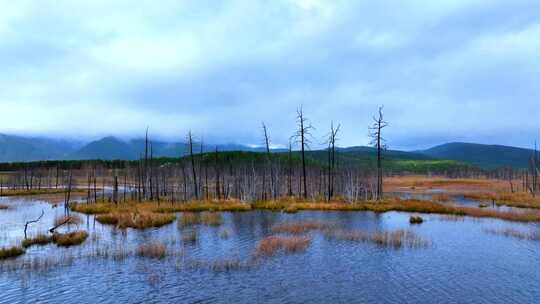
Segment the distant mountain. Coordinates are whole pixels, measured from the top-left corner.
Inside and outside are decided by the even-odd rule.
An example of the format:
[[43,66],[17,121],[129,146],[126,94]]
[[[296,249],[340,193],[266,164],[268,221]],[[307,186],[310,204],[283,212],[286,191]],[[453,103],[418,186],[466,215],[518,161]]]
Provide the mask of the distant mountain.
[[[91,142],[74,152],[66,156],[66,159],[79,160],[95,159],[110,160],[134,160],[143,157],[145,150],[145,139],[135,139],[126,141],[113,137],[106,137],[99,140]],[[155,157],[178,157],[188,154],[188,147],[186,143],[172,143],[150,140],[148,150],[149,157],[151,153]],[[260,149],[237,144],[217,144],[218,151],[259,151]],[[216,144],[203,144],[203,152],[213,152],[216,148]],[[195,142],[193,146],[194,153],[200,153],[202,144]]]
[[533,154],[535,150],[499,145],[489,145],[479,144],[454,142],[456,143],[449,143],[433,147],[427,150],[417,151],[419,153],[436,158],[453,160],[465,162],[485,168],[492,168],[509,166],[516,168],[527,168],[529,159]]
[[31,137],[27,137],[10,135],[0,134],[0,162],[29,161],[58,159],[65,158],[70,153],[80,146],[80,143],[73,141]]

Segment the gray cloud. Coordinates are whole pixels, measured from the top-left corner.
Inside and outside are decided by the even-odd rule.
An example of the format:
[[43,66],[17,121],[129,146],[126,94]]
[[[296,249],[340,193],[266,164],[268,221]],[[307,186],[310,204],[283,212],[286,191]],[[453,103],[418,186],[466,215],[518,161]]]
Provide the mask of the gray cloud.
[[536,59],[540,45],[540,3],[532,0],[422,1],[343,1],[301,0],[257,1],[139,1],[136,6],[130,1],[94,1],[86,3],[70,1],[22,1],[0,4],[0,65],[5,71],[0,77],[1,132],[61,136],[95,137],[104,135],[139,136],[148,124],[155,135],[169,140],[180,138],[190,129],[211,141],[257,144],[261,142],[260,122],[265,120],[275,144],[285,144],[294,130],[295,111],[301,105],[316,128],[315,137],[323,137],[332,120],[342,124],[341,145],[367,144],[367,127],[379,104],[383,105],[390,124],[386,134],[390,147],[412,149],[453,140],[499,143],[528,146],[540,129],[539,93],[540,65]]

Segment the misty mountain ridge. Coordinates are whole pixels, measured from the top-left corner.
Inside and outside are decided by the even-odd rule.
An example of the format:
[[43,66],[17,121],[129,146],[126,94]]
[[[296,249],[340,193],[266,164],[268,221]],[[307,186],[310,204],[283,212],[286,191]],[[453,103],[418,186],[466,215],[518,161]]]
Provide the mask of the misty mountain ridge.
[[[41,160],[88,160],[92,159],[111,160],[134,160],[143,157],[145,149],[145,138],[140,138],[125,140],[109,136],[83,144],[74,140],[63,140],[0,134],[0,162],[36,161]],[[411,151],[387,150],[383,155],[388,159],[417,160],[442,159],[458,161],[489,169],[500,167],[526,168],[534,150],[508,146],[455,142],[440,145],[424,150]],[[183,142],[168,142],[156,140],[149,140],[149,152],[154,157],[179,157],[188,154],[188,145]],[[216,148],[220,151],[241,151],[264,152],[265,148],[232,143],[226,144],[204,144],[202,152],[213,152]],[[369,157],[376,153],[376,148],[364,146],[338,147],[339,153]],[[193,151],[198,154],[201,150],[200,143],[194,142]],[[273,149],[272,152],[285,152],[287,149]]]

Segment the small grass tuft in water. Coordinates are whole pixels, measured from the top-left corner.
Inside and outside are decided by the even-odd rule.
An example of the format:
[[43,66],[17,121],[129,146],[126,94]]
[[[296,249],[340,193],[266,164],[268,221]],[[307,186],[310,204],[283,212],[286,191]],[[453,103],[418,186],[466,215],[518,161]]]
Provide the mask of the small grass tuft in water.
[[293,253],[298,252],[305,251],[311,242],[310,238],[303,236],[302,237],[296,236],[291,237],[281,236],[268,236],[257,243],[255,251],[257,255],[270,256],[275,255],[280,252],[287,253]]
[[194,243],[197,241],[198,237],[197,232],[194,230],[184,230],[182,234],[182,239],[184,243]]
[[404,230],[377,232],[368,233],[363,231],[355,230],[348,231],[346,230],[329,230],[325,232],[325,238],[330,239],[350,241],[361,242],[368,242],[376,244],[383,247],[400,248],[404,247],[413,248],[420,248],[429,246],[429,241],[423,239],[411,231]]
[[88,233],[86,231],[80,230],[79,231],[75,231],[67,233],[57,233],[53,234],[52,241],[59,246],[64,247],[66,247],[78,245],[82,244],[87,238],[88,237]]
[[38,234],[34,236],[23,240],[21,244],[23,248],[28,248],[34,245],[44,246],[52,242],[53,240],[52,236],[51,236],[44,234]]
[[1,204],[0,205],[0,210],[5,210],[9,208],[9,206]]
[[332,229],[335,225],[316,220],[299,220],[301,221],[287,222],[277,224],[272,227],[272,231],[275,233],[304,234],[312,230],[319,230]]
[[4,247],[0,248],[0,260],[3,260],[17,257],[25,253],[25,251],[22,247],[16,246],[12,246],[14,247]]
[[201,223],[205,225],[213,226],[217,226],[222,225],[223,221],[221,213],[215,212],[205,212],[201,214]]
[[412,224],[419,224],[423,223],[423,218],[421,216],[415,215],[411,215],[413,216],[410,216],[409,222]]
[[167,249],[165,245],[161,243],[155,243],[143,244],[138,247],[136,253],[138,256],[143,257],[159,259],[164,259],[167,254]]
[[217,212],[204,212],[200,214],[191,212],[184,212],[181,217],[179,223],[179,227],[187,227],[201,224],[206,225],[213,226],[217,226],[222,225],[223,221],[221,213]]

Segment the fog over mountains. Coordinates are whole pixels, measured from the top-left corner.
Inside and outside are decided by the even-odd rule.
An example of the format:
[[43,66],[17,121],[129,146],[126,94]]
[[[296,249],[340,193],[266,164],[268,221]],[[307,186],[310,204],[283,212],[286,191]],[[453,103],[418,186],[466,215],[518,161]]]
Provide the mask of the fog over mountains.
[[[19,162],[45,160],[85,160],[92,159],[113,160],[117,159],[126,160],[134,160],[140,158],[144,152],[145,139],[138,139],[124,140],[110,136],[86,143],[74,140],[30,137],[0,134],[0,162]],[[509,166],[516,168],[526,168],[529,158],[534,154],[534,150],[500,145],[489,145],[469,143],[447,143],[424,150],[412,151],[389,151],[393,158],[414,159],[421,159],[428,158],[454,160],[486,168],[493,168]],[[151,145],[153,157],[177,157],[187,154],[187,145],[183,142],[168,142],[151,140]],[[213,151],[217,148],[221,151],[264,151],[264,148],[231,143],[227,144],[203,143],[203,152]],[[368,155],[374,153],[374,148],[359,146],[339,148],[341,151]],[[201,149],[200,143],[196,143],[194,148],[198,153]],[[278,149],[274,152],[284,151]]]

